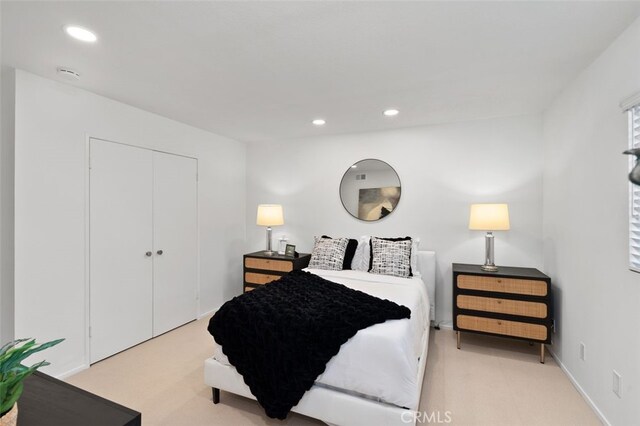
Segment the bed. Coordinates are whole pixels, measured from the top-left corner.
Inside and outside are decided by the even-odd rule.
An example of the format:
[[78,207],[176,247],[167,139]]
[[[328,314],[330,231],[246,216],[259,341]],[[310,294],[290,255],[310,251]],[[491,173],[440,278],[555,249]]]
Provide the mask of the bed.
[[[349,270],[335,271],[312,269],[306,270],[326,279],[408,307],[412,312],[410,320],[390,321],[361,330],[351,339],[341,347],[340,352],[330,360],[324,373],[318,376],[314,385],[291,411],[322,420],[328,424],[345,425],[377,424],[392,425],[403,425],[415,423],[414,412],[418,410],[428,350],[429,326],[435,317],[435,252],[421,251],[417,254],[419,275],[411,278],[400,278]],[[213,356],[205,361],[205,383],[213,388],[214,402],[219,401],[219,389],[255,399],[242,377],[229,363],[220,347],[216,343]]]

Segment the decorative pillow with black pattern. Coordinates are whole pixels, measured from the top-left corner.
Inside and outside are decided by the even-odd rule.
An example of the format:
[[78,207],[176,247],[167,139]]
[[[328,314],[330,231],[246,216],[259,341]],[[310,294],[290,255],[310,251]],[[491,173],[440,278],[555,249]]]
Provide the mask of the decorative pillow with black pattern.
[[[342,270],[352,270],[352,262],[358,246],[358,241],[354,239],[349,239],[345,252]],[[324,234],[321,238],[328,239],[332,239],[332,238]]]
[[315,242],[308,268],[331,270],[342,270],[343,267],[346,249],[349,242],[349,238],[335,238],[335,239],[319,237],[315,237]]
[[370,242],[371,256],[369,272],[377,274],[394,276],[399,277],[412,277],[411,262],[412,239],[410,237],[398,238],[385,238],[371,237]]

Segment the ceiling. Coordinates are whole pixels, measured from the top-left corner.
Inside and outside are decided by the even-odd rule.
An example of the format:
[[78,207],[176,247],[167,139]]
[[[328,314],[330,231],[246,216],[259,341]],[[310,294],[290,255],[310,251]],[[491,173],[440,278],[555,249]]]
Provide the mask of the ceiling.
[[[539,112],[640,14],[640,2],[134,2],[2,2],[2,63],[55,80],[57,66],[72,67],[82,74],[81,81],[72,84],[102,95],[207,130],[243,141],[260,141],[375,130]],[[69,38],[61,29],[68,24],[82,25],[98,33],[99,41],[91,46]],[[390,106],[401,110],[397,117],[384,117],[381,112]],[[310,123],[313,118],[325,118],[328,124],[319,128]]]

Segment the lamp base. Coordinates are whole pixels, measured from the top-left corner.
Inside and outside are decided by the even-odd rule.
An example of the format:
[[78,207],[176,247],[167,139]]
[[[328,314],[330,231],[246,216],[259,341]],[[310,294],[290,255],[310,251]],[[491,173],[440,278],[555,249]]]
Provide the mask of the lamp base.
[[269,225],[266,230],[267,230],[266,235],[266,249],[263,253],[267,256],[271,256],[275,253],[272,249],[272,243],[271,245],[272,235],[272,229]]
[[494,237],[491,231],[488,231],[485,236],[485,261],[481,268],[483,271],[494,272],[498,271],[498,267],[494,264]]
[[482,265],[481,268],[481,270],[491,272],[496,272],[498,271],[498,267],[494,265]]

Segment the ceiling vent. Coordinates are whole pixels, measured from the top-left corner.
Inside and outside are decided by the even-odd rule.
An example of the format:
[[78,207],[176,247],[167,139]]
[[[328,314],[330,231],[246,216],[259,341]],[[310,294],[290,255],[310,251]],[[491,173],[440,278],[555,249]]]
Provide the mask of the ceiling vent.
[[78,81],[80,77],[80,74],[76,71],[70,68],[64,67],[58,67],[57,70],[58,75],[68,81]]
[[362,180],[366,180],[366,174],[356,174],[356,181]]

